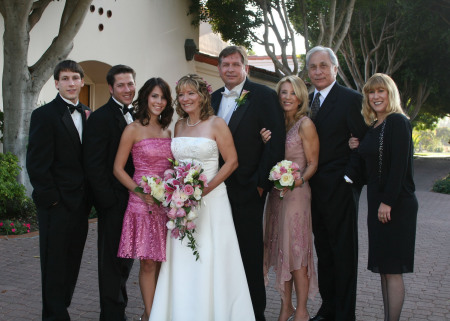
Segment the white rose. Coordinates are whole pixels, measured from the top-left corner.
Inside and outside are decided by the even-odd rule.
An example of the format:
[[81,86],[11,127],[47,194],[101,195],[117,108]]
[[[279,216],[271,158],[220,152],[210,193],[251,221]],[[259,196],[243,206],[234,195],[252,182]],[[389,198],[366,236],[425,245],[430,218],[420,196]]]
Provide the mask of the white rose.
[[287,169],[291,166],[292,162],[287,160],[283,160],[282,162],[281,160],[281,166],[286,168]]
[[169,230],[173,230],[175,228],[175,224],[174,222],[175,221],[169,220],[166,225]]
[[283,173],[279,181],[281,186],[283,186],[287,187],[292,186],[294,182],[294,176],[288,173]]
[[152,189],[152,196],[156,198],[157,200],[162,201],[164,200],[165,193],[164,188],[154,188],[156,189]]
[[202,190],[200,188],[196,187],[194,191],[193,195],[196,200],[200,200],[202,195]]
[[198,216],[198,215],[195,211],[191,210],[187,216],[187,218],[190,222],[191,221],[197,218]]

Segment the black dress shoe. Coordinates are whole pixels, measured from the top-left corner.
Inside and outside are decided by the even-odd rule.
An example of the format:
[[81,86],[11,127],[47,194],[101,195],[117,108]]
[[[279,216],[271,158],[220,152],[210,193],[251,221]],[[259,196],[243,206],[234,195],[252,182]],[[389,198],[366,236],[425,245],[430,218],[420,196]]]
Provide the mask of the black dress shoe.
[[318,314],[316,316],[310,319],[310,321],[334,321],[334,318],[332,317],[328,317]]

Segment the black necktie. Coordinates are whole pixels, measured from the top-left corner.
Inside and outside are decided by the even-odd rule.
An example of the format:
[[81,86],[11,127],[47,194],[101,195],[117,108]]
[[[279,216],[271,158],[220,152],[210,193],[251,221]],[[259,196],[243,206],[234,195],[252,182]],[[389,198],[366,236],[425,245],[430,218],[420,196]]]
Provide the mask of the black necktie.
[[310,117],[313,121],[315,119],[320,107],[320,102],[319,98],[320,96],[320,92],[317,92],[317,93],[315,96],[310,108]]
[[82,111],[82,106],[79,104],[75,106],[70,104],[67,105],[71,114],[73,114],[73,113],[76,109],[81,115]]

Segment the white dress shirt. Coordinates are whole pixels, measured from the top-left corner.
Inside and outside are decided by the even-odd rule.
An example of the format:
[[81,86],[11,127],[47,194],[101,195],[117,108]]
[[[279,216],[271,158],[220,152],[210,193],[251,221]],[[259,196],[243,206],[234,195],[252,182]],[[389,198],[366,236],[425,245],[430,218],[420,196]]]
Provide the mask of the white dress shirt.
[[237,103],[236,104],[236,100],[240,95],[246,80],[245,78],[244,81],[230,90],[225,87],[224,93],[223,91],[222,93],[222,97],[218,113],[217,115],[225,120],[227,124],[228,124],[234,111],[235,111]]
[[[126,122],[128,124],[132,123],[133,121],[132,117],[130,112],[127,113],[123,115]],[[120,101],[117,101],[113,96],[112,98],[117,104],[123,108],[124,106],[124,104],[119,102]],[[130,106],[126,106],[127,109]],[[121,112],[123,113],[122,109]]]
[[[82,120],[82,116],[77,110],[73,110],[75,111],[71,114],[72,119],[77,130],[79,134],[80,140],[81,143],[82,141],[82,133],[83,129]],[[66,99],[60,95],[60,96],[68,105],[72,105],[74,106],[78,105],[79,101],[75,104],[71,101],[67,99]]]

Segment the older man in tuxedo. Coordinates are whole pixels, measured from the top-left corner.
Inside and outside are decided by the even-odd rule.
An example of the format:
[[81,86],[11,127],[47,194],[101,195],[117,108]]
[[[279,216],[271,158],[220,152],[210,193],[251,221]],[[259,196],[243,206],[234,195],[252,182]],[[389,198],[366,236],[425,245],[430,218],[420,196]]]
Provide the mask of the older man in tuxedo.
[[[126,319],[125,310],[128,300],[126,288],[126,283],[133,263],[132,259],[117,258],[121,234],[123,218],[128,202],[128,190],[113,176],[113,166],[122,133],[126,126],[133,121],[128,108],[132,102],[135,94],[135,73],[133,69],[124,65],[115,65],[109,71],[106,78],[111,96],[108,102],[93,113],[87,123],[85,132],[84,157],[84,162],[87,175],[92,191],[94,204],[98,214],[98,264],[100,303],[100,321],[122,321]],[[131,156],[130,156],[124,168],[132,178],[134,171]]]
[[317,46],[308,52],[306,58],[306,66],[310,80],[315,87],[314,93],[310,95],[310,118],[314,121],[320,141],[319,162],[317,171],[310,181],[312,193],[312,223],[318,262],[319,289],[322,299],[322,305],[313,321],[327,321],[331,320],[348,321],[355,320],[355,309],[358,253],[357,238],[357,220],[358,204],[361,186],[355,179],[352,169],[359,162],[348,146],[348,140],[352,136],[362,139],[366,132],[367,128],[361,115],[362,97],[358,92],[339,85],[336,81],[338,66],[338,60],[333,51],[329,48]]
[[[241,47],[229,46],[220,52],[218,69],[225,86],[214,92],[212,96],[212,105],[217,115],[225,119],[232,133],[238,156],[239,168],[226,180],[226,184],[242,258],[249,287],[256,319],[265,320],[264,313],[266,302],[265,289],[263,275],[263,240],[262,221],[265,197],[272,185],[268,179],[270,168],[284,158],[285,133],[284,116],[275,91],[265,86],[254,83],[247,79],[248,65],[246,52]],[[271,139],[267,144],[263,143],[260,134],[261,128],[266,128],[272,131]]]
[[77,280],[88,229],[88,216],[91,206],[88,195],[86,179],[82,164],[82,133],[90,110],[79,102],[79,93],[84,84],[84,72],[79,64],[71,60],[61,61],[55,68],[54,73],[55,86],[59,93],[53,101],[34,110],[31,116],[29,139],[26,161],[27,170],[33,189],[32,196],[37,208],[39,227],[39,236],[42,288],[42,320],[70,320],[67,309],[70,305]]

